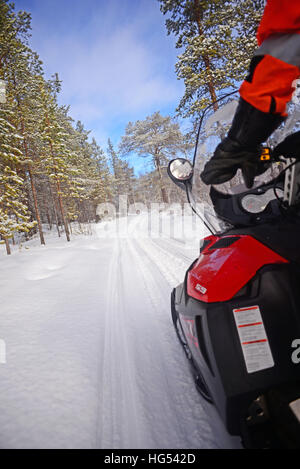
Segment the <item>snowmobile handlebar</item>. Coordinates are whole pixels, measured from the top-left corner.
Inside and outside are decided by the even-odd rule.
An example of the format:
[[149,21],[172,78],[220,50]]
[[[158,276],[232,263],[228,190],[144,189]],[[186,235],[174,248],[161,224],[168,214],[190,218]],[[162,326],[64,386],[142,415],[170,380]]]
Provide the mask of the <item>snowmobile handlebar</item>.
[[[300,131],[287,137],[280,143],[272,149],[271,147],[262,147],[259,162],[267,169],[273,163],[283,162],[286,166],[276,178],[271,181],[238,194],[224,194],[213,186],[211,186],[210,193],[210,197],[216,213],[219,218],[235,226],[249,226],[262,223],[267,222],[281,215],[283,210],[300,203],[300,192],[298,188],[300,184]],[[186,191],[187,197],[193,211],[202,219],[203,217],[198,214],[194,207],[195,204],[193,199],[192,182],[194,171],[194,165],[189,161],[182,158],[177,158],[170,162],[168,168],[168,174],[174,183]],[[206,220],[202,220],[212,234],[214,230]]]

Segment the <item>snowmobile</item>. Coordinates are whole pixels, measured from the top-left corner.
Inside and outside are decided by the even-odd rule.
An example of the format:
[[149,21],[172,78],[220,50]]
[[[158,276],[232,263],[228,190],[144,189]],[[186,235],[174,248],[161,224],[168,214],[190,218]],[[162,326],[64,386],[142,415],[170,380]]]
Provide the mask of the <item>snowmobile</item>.
[[[205,216],[202,221],[212,234],[202,240],[199,256],[188,269],[182,283],[171,292],[171,306],[172,318],[178,338],[190,364],[198,390],[206,400],[215,405],[229,434],[240,436],[244,448],[300,448],[300,160],[281,158],[286,164],[283,170],[275,179],[238,193],[225,194],[215,186],[210,186],[210,198],[216,216],[225,223],[225,228],[218,232]],[[186,191],[188,199],[194,211],[193,192],[194,164],[182,157],[169,162],[168,173],[173,182]],[[272,164],[272,148],[264,148],[261,157],[262,164]]]

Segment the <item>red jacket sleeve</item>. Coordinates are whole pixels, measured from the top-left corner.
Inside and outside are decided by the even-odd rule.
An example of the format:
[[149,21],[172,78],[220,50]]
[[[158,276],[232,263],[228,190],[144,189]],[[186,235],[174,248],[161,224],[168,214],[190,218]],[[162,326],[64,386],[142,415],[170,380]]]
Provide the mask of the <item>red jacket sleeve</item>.
[[258,44],[261,45],[265,39],[274,34],[300,33],[300,0],[268,0],[264,12],[260,25],[257,32],[257,36]]
[[293,85],[296,79],[300,78],[300,0],[268,0],[260,25],[257,32],[258,45],[260,46],[256,52],[250,66],[249,75],[243,83],[240,89],[241,97],[258,109],[264,112],[286,115],[286,109],[287,103],[291,100],[294,89]]

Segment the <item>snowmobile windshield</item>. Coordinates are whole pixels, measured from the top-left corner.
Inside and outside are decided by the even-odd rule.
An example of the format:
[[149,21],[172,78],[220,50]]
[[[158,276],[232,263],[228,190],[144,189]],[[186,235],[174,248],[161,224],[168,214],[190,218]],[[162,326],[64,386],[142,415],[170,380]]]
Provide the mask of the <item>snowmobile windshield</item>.
[[[210,113],[200,126],[199,132],[194,155],[194,169],[191,189],[193,202],[197,211],[202,211],[206,221],[212,228],[215,233],[219,232],[231,227],[229,223],[223,221],[216,213],[210,197],[210,186],[205,185],[201,180],[200,176],[205,164],[213,154],[216,147],[222,138],[225,136],[233,117],[238,101],[232,100],[217,110],[217,111]],[[216,186],[217,190],[220,190],[225,193],[230,194],[230,189],[225,183],[222,187]]]
[[[204,184],[201,179],[200,176],[206,162],[212,157],[216,147],[227,134],[230,127],[236,109],[238,104],[238,99],[231,99],[224,105],[219,105],[218,111],[210,112],[203,120],[199,132],[194,155],[194,170],[191,189],[193,202],[198,207],[202,206],[202,213],[204,213],[206,221],[212,226],[216,232],[221,231],[232,226],[226,217],[226,223],[221,217],[216,214],[210,195],[211,187]],[[249,189],[246,187],[240,169],[233,178],[224,184],[213,186],[216,191],[221,194],[232,196],[245,193],[245,197],[240,198],[243,209],[249,213],[259,213],[263,211],[271,200],[276,198],[275,192],[271,189],[261,194],[249,194]],[[283,140],[286,136],[294,131],[296,124],[299,120],[300,110],[300,106],[298,102],[290,103],[289,116],[285,124],[276,131],[266,143],[267,146],[273,147]],[[282,170],[282,165],[275,163],[265,172],[256,178],[253,189],[271,183],[279,174]],[[282,197],[284,191],[277,189],[277,197]]]
[[201,213],[204,218],[206,223],[210,226],[211,230],[215,234],[231,227],[229,223],[225,222],[216,214],[212,201],[210,197],[210,187],[205,185],[200,178],[200,174],[202,170],[202,165],[198,164],[203,162],[201,157],[197,157],[196,162],[194,169],[191,190],[192,196],[190,201],[196,213]]

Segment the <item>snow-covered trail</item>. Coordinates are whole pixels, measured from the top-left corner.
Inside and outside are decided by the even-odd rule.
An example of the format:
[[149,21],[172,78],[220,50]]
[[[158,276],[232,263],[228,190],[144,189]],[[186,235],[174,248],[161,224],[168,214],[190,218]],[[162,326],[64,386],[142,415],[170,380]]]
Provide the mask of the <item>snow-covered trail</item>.
[[69,245],[61,240],[50,243],[45,248],[33,247],[27,252],[17,253],[9,258],[2,258],[0,268],[0,286],[2,293],[0,320],[0,338],[6,342],[7,364],[0,364],[0,448],[188,448],[223,448],[238,447],[238,441],[227,434],[214,408],[204,401],[196,390],[183,353],[177,341],[170,318],[170,289],[181,281],[185,270],[193,259],[193,249],[180,246],[180,242],[170,239],[151,239],[145,236],[146,219],[142,216],[132,217],[127,236],[115,236],[113,225],[98,225],[98,236],[84,239],[73,239]]

